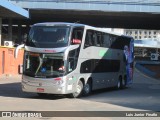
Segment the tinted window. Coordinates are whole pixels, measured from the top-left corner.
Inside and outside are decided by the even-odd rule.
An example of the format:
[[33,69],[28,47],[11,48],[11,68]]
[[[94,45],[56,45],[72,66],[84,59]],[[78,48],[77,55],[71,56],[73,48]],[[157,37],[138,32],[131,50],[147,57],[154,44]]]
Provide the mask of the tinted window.
[[26,41],[26,45],[29,46],[34,47],[45,48],[64,47],[68,45],[68,41],[70,29],[69,27],[61,26],[35,26],[33,27],[32,27],[29,33],[28,40]]
[[96,46],[99,47],[104,45],[102,44],[106,44],[105,43],[103,39],[104,37],[102,33],[97,31],[91,30],[87,30],[86,35],[84,48],[91,46]]
[[102,47],[110,47],[111,42],[110,39],[110,35],[106,33],[103,33],[102,43]]
[[82,40],[84,28],[81,28],[77,27],[79,28],[74,28],[72,34],[72,38],[77,39],[78,39]]
[[93,31],[89,30],[87,30],[86,35],[84,47],[85,48],[93,45],[93,40],[92,42],[93,38]]
[[84,47],[85,48],[92,46],[102,47],[106,48],[119,49],[123,50],[125,45],[129,45],[131,38],[124,36],[120,36],[107,33],[97,31],[91,30],[87,30],[86,33],[86,35]]
[[80,73],[91,73],[92,71],[92,64],[93,60],[88,60],[86,61],[81,64]]
[[81,65],[81,67],[80,72],[83,73],[94,73],[109,72],[118,72],[120,68],[120,60],[113,60],[99,59],[101,60],[96,59],[92,59],[90,60],[84,61]]
[[101,32],[97,32],[97,46],[102,46],[102,33]]
[[67,69],[68,68],[67,72],[69,73],[76,69],[77,65],[77,63],[79,55],[79,50],[81,49],[78,48],[73,50],[72,50],[69,52],[67,65],[68,65]]
[[114,37],[114,39],[112,41],[112,43],[110,47],[110,48],[115,49],[119,49],[123,50],[125,45],[129,45],[131,39],[123,36],[118,36]]
[[26,50],[24,57],[24,69],[23,74],[28,76],[40,78],[42,77],[43,78],[51,78],[63,76],[65,73],[65,71],[60,69],[63,65],[64,67],[63,54],[64,53],[50,54],[45,54],[39,53],[27,52]]

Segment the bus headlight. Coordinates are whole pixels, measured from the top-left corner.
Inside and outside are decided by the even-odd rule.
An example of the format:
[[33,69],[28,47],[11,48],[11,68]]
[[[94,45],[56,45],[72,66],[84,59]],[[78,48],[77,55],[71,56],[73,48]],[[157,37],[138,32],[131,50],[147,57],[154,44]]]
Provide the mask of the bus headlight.
[[62,79],[61,81],[57,81],[58,86],[59,85],[63,83]]
[[59,80],[61,81],[54,81],[53,84],[55,85],[59,85],[63,84],[63,80]]
[[60,77],[56,78],[54,78],[54,84],[57,85],[61,85],[63,82],[62,78]]

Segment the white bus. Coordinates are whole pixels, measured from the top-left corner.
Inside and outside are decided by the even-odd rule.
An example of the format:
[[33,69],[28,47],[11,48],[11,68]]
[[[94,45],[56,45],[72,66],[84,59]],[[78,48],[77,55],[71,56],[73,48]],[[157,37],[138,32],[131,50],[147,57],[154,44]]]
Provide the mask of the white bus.
[[111,87],[123,88],[127,85],[132,83],[133,79],[133,50],[134,52],[133,38],[128,36],[121,35],[106,31],[102,29],[82,24],[73,23],[53,22],[47,23],[39,23],[33,25],[25,42],[25,44],[17,47],[15,55],[17,56],[18,50],[20,47],[24,46],[24,61],[23,65],[22,86],[22,90],[25,92],[29,92],[38,93],[39,96],[50,94],[66,94],[73,98],[78,97],[82,95],[87,95],[93,90]]

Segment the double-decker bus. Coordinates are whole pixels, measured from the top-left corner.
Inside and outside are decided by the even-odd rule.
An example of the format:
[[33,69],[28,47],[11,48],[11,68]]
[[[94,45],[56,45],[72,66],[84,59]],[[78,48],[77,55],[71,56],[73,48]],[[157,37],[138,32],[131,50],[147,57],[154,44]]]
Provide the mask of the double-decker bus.
[[73,98],[78,97],[82,95],[87,95],[93,90],[111,87],[123,88],[132,83],[133,79],[133,50],[134,52],[133,38],[128,36],[121,35],[98,28],[82,24],[73,23],[55,22],[50,22],[46,23],[42,23],[34,24],[31,28],[24,44],[17,47],[15,55],[17,56],[18,50],[20,47],[24,47],[24,61],[23,65],[22,86],[22,91],[29,92],[38,93],[40,96],[48,94],[66,94]]

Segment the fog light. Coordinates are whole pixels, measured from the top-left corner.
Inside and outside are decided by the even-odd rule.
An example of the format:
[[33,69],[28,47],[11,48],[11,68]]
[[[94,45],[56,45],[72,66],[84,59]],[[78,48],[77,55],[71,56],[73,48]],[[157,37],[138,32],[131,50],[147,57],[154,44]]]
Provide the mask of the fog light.
[[62,87],[60,87],[59,86],[58,91],[62,91]]

